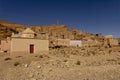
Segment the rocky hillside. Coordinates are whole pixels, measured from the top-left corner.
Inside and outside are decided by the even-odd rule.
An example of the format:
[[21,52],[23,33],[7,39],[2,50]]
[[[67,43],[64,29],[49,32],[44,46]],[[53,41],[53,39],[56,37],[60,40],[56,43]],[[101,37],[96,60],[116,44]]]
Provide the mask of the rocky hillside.
[[0,41],[2,39],[6,39],[6,38],[11,36],[12,32],[16,33],[19,32],[14,29],[10,27],[6,26],[2,24],[0,24]]
[[61,38],[76,39],[90,38],[93,39],[102,38],[103,36],[99,34],[95,35],[95,34],[90,33],[80,30],[75,29],[75,28],[70,30],[68,27],[69,26],[63,25],[53,25],[55,24],[51,25],[44,25],[32,26],[28,26],[15,23],[4,20],[0,20],[0,39],[5,39],[6,37],[10,37],[13,31],[15,33],[23,31],[24,29],[28,27],[32,29],[33,30],[38,33],[43,33],[41,32],[47,33],[49,37],[56,38]]

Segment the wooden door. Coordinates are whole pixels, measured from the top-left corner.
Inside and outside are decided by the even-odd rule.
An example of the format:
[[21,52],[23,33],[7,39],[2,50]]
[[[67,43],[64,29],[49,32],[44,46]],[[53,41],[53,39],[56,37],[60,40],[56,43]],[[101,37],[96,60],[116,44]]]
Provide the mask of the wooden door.
[[32,43],[30,46],[30,54],[33,54],[34,52],[34,45]]

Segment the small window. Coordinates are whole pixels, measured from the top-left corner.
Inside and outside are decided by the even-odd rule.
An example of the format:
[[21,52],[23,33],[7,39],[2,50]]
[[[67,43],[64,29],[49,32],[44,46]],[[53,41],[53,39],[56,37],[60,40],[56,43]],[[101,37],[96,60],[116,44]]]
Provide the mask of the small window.
[[5,50],[4,53],[7,53],[7,50]]
[[97,38],[99,35],[100,34],[96,34]]

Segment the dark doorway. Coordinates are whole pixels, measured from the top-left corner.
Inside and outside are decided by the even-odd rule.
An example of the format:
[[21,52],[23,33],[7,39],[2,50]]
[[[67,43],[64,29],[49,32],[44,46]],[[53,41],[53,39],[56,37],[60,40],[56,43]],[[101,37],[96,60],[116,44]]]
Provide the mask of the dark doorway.
[[64,35],[60,35],[62,36],[62,40],[63,39],[66,37]]
[[30,54],[34,53],[34,44],[30,44]]

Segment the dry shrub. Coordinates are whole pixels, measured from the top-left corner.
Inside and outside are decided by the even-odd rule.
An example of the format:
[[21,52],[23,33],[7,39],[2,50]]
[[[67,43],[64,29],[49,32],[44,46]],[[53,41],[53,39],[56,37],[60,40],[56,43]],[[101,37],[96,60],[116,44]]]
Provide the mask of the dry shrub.
[[15,62],[14,65],[15,66],[21,65],[20,64],[19,62]]
[[4,59],[5,61],[12,60],[10,59],[12,58],[8,57]]
[[67,62],[69,60],[66,59],[62,62]]
[[95,56],[96,52],[95,51],[91,51],[91,54]]
[[23,56],[18,56],[15,58],[19,58]]
[[81,48],[81,50],[85,50],[85,48]]
[[106,45],[105,48],[108,48]]
[[82,62],[78,61],[77,60],[76,65],[80,65],[81,63]]
[[40,55],[39,58],[50,58],[48,55],[44,54],[45,55]]
[[43,58],[43,55],[40,55],[39,58]]
[[120,62],[118,62],[118,65],[120,65]]
[[111,51],[113,50],[109,50],[109,53],[113,52]]
[[38,57],[36,54],[34,57]]

